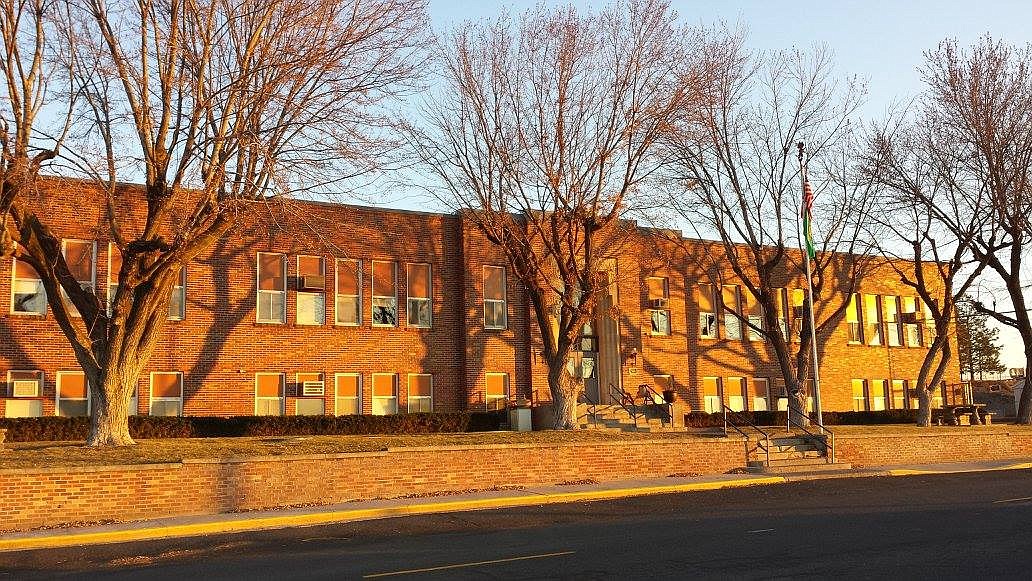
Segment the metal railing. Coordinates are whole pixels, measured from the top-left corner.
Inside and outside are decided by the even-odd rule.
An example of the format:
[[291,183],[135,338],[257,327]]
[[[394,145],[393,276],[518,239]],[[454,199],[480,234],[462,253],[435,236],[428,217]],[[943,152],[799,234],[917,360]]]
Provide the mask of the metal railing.
[[787,406],[786,423],[787,430],[791,433],[793,424],[801,430],[802,430],[806,437],[816,442],[824,448],[825,456],[828,463],[835,464],[835,437],[834,433],[821,423],[808,418],[810,423],[817,426],[821,430],[821,435],[815,434],[808,429],[799,421],[792,417],[791,402],[789,401]]
[[[764,462],[764,466],[770,466],[770,448],[771,450],[770,435],[762,429],[743,417],[735,416],[738,420],[754,430],[763,438],[762,443],[758,440],[757,445],[758,447],[762,446],[765,455]],[[729,426],[745,438],[745,449],[747,463],[749,458],[750,436],[729,418],[729,414],[736,414],[721,401],[724,423],[724,434],[727,435]]]
[[578,421],[582,417],[588,418],[588,424],[594,427],[598,428],[597,417],[597,407],[600,403],[592,399],[586,392],[582,391],[577,401],[583,400],[583,403],[587,404],[587,412],[582,416],[578,416]]
[[636,428],[638,424],[637,409],[632,396],[622,388],[610,383],[608,387],[609,393],[611,400],[615,401],[627,412],[634,422]]
[[660,411],[663,414],[660,416],[661,424],[664,425],[668,423],[672,425],[673,414],[672,409],[672,404],[668,403],[664,397],[657,392],[649,384],[642,384],[638,387],[642,392],[644,407],[651,407]]

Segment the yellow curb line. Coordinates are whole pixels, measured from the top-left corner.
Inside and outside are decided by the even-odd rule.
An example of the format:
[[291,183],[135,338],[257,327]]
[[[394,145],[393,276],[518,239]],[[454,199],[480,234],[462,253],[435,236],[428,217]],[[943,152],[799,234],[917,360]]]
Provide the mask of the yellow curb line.
[[889,476],[924,475],[948,474],[1010,470],[1032,469],[1032,462],[1027,462],[996,467],[961,470],[930,470],[908,469],[892,469],[885,471]]
[[636,496],[751,486],[786,482],[785,477],[758,477],[754,478],[618,489],[453,501],[378,508],[343,510],[317,513],[249,518],[245,516],[224,521],[162,526],[114,531],[77,533],[40,537],[0,539],[0,552],[126,542],[305,526],[312,526],[391,517],[496,508],[503,508],[596,500],[615,499]]

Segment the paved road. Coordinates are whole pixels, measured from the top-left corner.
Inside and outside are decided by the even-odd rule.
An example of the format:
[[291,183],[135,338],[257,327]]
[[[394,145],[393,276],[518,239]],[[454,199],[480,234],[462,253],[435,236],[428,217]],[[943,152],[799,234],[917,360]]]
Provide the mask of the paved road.
[[517,579],[861,578],[960,578],[1029,579],[1032,575],[1032,470],[991,473],[827,480],[611,501],[401,518],[333,526],[58,550],[0,553],[0,578],[233,579]]

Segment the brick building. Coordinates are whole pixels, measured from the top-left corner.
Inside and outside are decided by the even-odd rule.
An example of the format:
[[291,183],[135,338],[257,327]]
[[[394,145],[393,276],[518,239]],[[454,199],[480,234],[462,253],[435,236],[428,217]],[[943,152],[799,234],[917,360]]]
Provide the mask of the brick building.
[[[240,227],[187,267],[174,294],[162,340],[138,385],[134,406],[139,414],[205,415],[393,413],[493,408],[517,392],[547,401],[544,363],[536,356],[534,324],[525,295],[506,268],[503,256],[458,214],[440,214],[321,203],[300,203],[280,218]],[[656,231],[635,227],[629,249],[609,264],[611,309],[591,324],[575,365],[589,395],[606,400],[610,384],[633,391],[641,382],[675,390],[684,409],[717,410],[721,399],[737,409],[771,409],[784,388],[765,342],[718,306],[727,304],[749,318],[758,314],[738,287],[706,285],[689,254],[715,251],[704,241],[673,245]],[[926,350],[928,327],[900,313],[922,313],[921,305],[887,272],[868,275],[842,323],[821,341],[822,402],[825,410],[904,408],[913,405],[909,391]],[[0,315],[0,415],[9,416],[88,414],[87,387],[31,268],[8,257],[0,262],[0,296],[10,297]],[[110,246],[99,199],[80,183],[56,181],[37,201],[63,241],[74,274],[106,298],[119,265],[117,252]],[[782,299],[784,326],[794,328],[803,279],[786,275]],[[123,220],[131,222],[138,209],[127,192]],[[953,367],[946,381],[960,380]]]

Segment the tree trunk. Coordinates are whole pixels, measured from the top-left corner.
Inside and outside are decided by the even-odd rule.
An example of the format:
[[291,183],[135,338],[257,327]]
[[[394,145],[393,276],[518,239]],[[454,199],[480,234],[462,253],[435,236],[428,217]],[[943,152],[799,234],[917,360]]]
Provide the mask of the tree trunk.
[[932,409],[931,405],[932,399],[932,390],[918,387],[917,394],[919,405],[916,425],[919,427],[929,427],[931,424]]
[[1030,381],[1030,372],[1032,372],[1032,345],[1026,348],[1026,358],[1025,377],[1023,385],[1023,389],[1018,406],[1017,413],[1016,423],[1026,425],[1032,424],[1032,381]]
[[[130,399],[139,378],[139,370],[127,369],[115,370],[100,370],[96,377],[90,377],[91,425],[87,441],[87,446],[126,446],[136,444],[129,433],[128,418],[133,410],[129,409]],[[111,367],[116,366],[112,362]]]
[[808,427],[810,423],[809,417],[806,411],[806,402],[807,396],[806,392],[797,387],[794,391],[791,387],[787,389],[787,396],[790,419],[790,426],[795,426]]
[[548,382],[555,415],[554,429],[565,430],[578,429],[577,414],[577,383],[569,374],[566,369],[566,357],[558,357],[548,361]]

